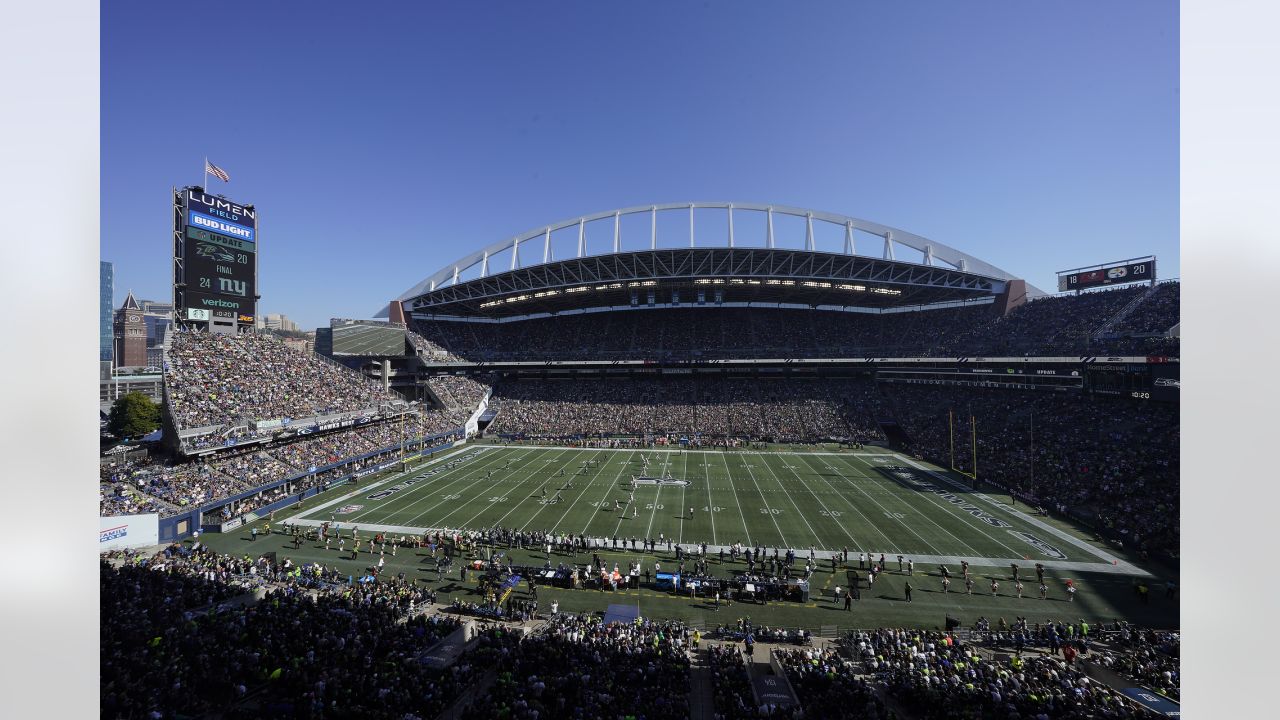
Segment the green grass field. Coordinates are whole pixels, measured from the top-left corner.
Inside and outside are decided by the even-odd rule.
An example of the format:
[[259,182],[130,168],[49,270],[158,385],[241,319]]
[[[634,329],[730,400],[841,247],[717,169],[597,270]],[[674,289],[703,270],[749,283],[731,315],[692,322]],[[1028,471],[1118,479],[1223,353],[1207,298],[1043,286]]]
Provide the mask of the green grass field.
[[[479,444],[457,447],[405,472],[391,472],[332,490],[275,516],[277,520],[309,526],[336,520],[346,534],[356,525],[364,538],[372,532],[419,533],[426,529],[477,529],[497,526],[608,538],[667,538],[686,545],[707,542],[710,556],[731,543],[796,550],[803,559],[813,547],[820,558],[810,603],[774,603],[745,611],[759,622],[816,628],[821,626],[938,625],[946,612],[970,621],[980,615],[1000,617],[1127,619],[1163,627],[1177,627],[1177,600],[1163,598],[1164,572],[1155,577],[1123,555],[1060,522],[1027,514],[1006,497],[976,492],[963,485],[967,479],[880,448],[856,452],[604,450]],[[612,593],[544,588],[539,600],[557,599],[566,610],[602,610],[610,602],[639,602],[642,612],[709,623],[732,620],[703,601],[646,590]],[[886,557],[889,570],[852,612],[838,612],[829,595],[845,581],[845,564],[832,574],[828,555],[847,548],[855,570],[859,551]],[[317,561],[362,572],[369,563],[367,552],[355,561],[311,542],[296,550],[278,535],[252,542],[244,529],[229,535],[204,537],[216,549],[243,552],[276,551],[299,562]],[[389,571],[403,571],[443,593],[473,600],[474,584],[437,576],[419,550],[387,557]],[[688,484],[638,486],[633,507],[629,502],[632,475],[668,476]],[[620,563],[637,559],[650,568],[655,556],[628,549],[601,553]],[[958,576],[960,559],[969,561],[978,580],[972,595],[966,595]],[[1038,561],[1048,567],[1050,599],[1039,600],[1033,566]],[[1009,565],[1016,561],[1024,570],[1024,599],[1014,596]],[[1139,604],[1131,591],[1138,577],[1152,585],[1152,604]],[[941,592],[938,564],[946,563],[954,576],[950,593]],[[541,565],[545,553],[515,550],[514,561]],[[898,571],[898,554],[915,561],[914,578]],[[1067,603],[1064,584],[1070,577],[1080,589],[1075,602]],[[713,575],[729,576],[743,568],[712,563]],[[909,580],[916,590],[912,603],[903,602],[903,584]],[[990,596],[990,578],[1002,583],[997,597]],[[655,558],[665,563],[674,556],[662,550]],[[551,563],[576,561],[556,555]]]
[[[344,526],[418,534],[425,529],[471,529],[497,526],[611,538],[669,538],[678,543],[726,546],[735,543],[781,549],[865,552],[915,558],[917,563],[1026,564],[1028,560],[1064,567],[1118,568],[1107,553],[1051,528],[1013,507],[976,496],[908,458],[882,451],[859,453],[810,453],[592,450],[522,446],[513,448],[478,445],[455,451],[449,460],[386,480],[377,487],[345,493],[295,518],[306,525],[334,519]],[[633,506],[629,501],[632,475],[669,476],[688,485],[640,485],[635,491]]]

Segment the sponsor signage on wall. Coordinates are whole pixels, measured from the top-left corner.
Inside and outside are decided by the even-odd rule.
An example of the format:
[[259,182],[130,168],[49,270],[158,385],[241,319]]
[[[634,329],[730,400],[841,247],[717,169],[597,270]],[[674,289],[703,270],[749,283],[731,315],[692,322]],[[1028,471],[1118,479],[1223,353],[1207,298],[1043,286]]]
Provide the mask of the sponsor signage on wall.
[[158,544],[158,514],[149,514],[100,517],[99,550],[102,551],[119,548],[140,547]]

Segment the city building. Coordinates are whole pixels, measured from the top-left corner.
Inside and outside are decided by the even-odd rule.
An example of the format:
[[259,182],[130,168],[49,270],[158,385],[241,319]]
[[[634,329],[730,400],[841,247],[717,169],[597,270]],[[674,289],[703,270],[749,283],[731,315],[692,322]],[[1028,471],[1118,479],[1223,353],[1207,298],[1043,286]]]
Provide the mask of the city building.
[[142,300],[140,304],[142,311],[143,318],[146,324],[146,346],[151,356],[150,351],[159,347],[163,344],[165,333],[172,323],[173,307],[172,302],[161,302],[149,300]]
[[147,347],[146,324],[143,318],[141,306],[130,291],[120,309],[115,312],[114,325],[114,354],[117,367],[145,367],[147,363]]
[[258,328],[263,329],[290,331],[295,332],[299,330],[297,324],[282,314],[268,314],[260,317]]
[[113,264],[105,261],[100,261],[100,361],[112,361],[114,352],[113,311],[114,275]]

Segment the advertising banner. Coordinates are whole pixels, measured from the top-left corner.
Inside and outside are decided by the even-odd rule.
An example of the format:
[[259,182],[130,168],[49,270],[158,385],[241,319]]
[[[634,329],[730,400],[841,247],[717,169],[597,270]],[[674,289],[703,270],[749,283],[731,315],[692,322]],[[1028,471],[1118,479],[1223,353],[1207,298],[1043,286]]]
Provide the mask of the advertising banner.
[[193,188],[187,188],[185,194],[187,224],[202,229],[251,242],[255,242],[256,221],[256,210],[227,199],[199,191]]
[[158,538],[159,534],[158,513],[149,514],[100,517],[99,552],[119,548],[141,547],[159,544]]

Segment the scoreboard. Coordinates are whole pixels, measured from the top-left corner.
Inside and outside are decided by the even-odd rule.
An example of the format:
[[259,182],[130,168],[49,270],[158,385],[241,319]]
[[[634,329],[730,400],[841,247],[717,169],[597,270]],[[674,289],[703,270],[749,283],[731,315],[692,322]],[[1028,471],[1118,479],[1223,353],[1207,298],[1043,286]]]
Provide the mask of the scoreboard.
[[1093,269],[1059,272],[1058,287],[1059,292],[1082,290],[1096,287],[1141,282],[1150,282],[1155,280],[1155,258],[1151,257],[1137,262],[1131,261]]
[[212,318],[234,318],[237,324],[253,324],[256,315],[257,237],[256,208],[205,193],[199,187],[187,187],[175,192],[174,221],[175,257],[174,272],[176,320],[206,321]]

